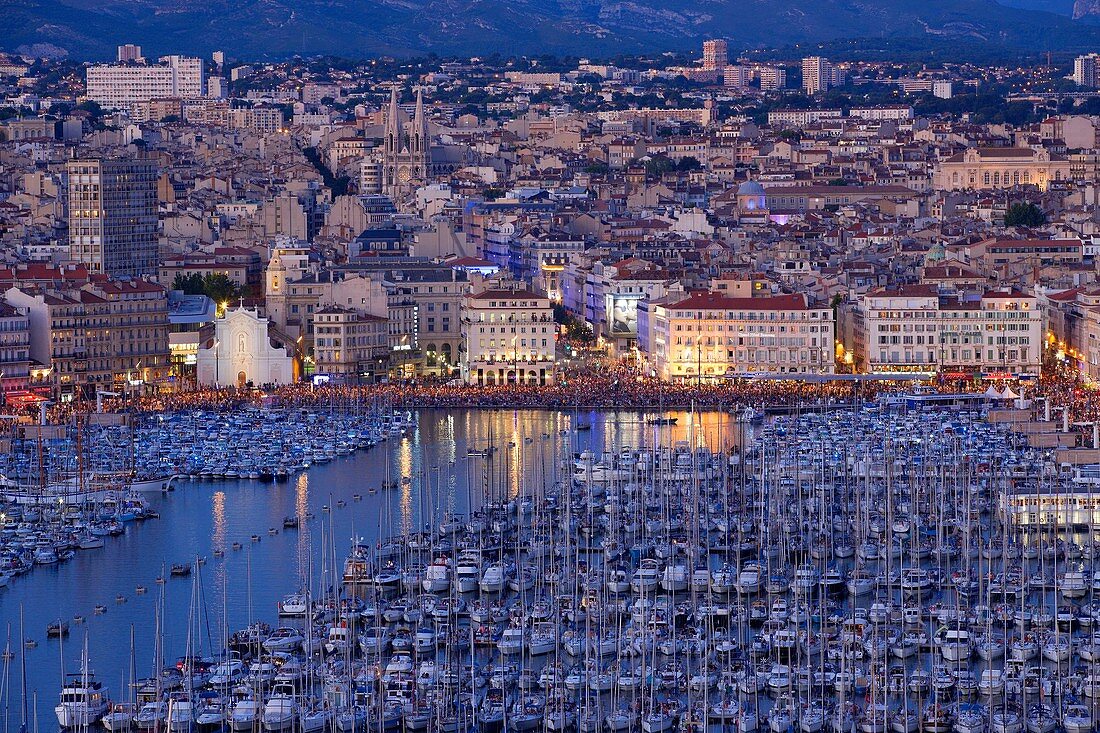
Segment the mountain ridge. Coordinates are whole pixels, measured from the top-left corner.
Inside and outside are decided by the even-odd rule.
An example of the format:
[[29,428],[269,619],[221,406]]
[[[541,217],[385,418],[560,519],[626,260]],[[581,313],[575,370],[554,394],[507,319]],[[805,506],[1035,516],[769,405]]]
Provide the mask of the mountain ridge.
[[[806,44],[852,38],[960,39],[1032,51],[1082,51],[1100,48],[1100,25],[1070,19],[1061,0],[931,0],[918,4],[902,0],[553,0],[244,0],[5,0],[5,12],[0,14],[0,37],[7,50],[52,48],[76,58],[108,59],[118,43],[139,43],[150,56],[171,53],[204,54],[220,48],[239,58],[283,58],[296,54],[332,54],[356,59],[384,55],[410,56],[431,52],[443,55],[555,53],[604,57],[616,54],[695,49],[705,37],[725,37],[733,50]],[[1099,0],[1075,0],[1082,6]]]

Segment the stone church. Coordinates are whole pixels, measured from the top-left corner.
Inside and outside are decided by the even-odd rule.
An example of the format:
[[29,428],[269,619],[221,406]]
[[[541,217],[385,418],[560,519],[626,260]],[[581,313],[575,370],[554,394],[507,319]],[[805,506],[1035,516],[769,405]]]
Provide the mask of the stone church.
[[391,92],[391,97],[385,117],[382,151],[382,192],[397,201],[405,198],[420,186],[432,182],[438,176],[449,174],[468,163],[468,146],[437,144],[433,139],[432,131],[425,112],[422,92],[417,90],[415,109],[411,120],[399,105],[396,86]]

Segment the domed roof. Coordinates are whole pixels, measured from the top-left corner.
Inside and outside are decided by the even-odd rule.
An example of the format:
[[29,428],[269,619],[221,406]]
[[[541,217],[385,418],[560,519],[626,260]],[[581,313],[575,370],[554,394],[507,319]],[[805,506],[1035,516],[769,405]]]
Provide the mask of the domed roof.
[[765,195],[765,190],[761,184],[753,180],[748,180],[740,185],[737,192],[738,196],[761,196]]
[[942,243],[937,242],[927,251],[925,258],[925,263],[935,263],[942,262],[946,257],[946,251]]

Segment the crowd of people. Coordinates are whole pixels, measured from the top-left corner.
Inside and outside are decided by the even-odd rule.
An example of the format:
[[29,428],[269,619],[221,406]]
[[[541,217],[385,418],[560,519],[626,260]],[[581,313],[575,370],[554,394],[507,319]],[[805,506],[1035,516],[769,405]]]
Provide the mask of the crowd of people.
[[670,383],[625,372],[609,371],[604,373],[576,375],[545,385],[512,384],[496,385],[477,385],[438,380],[421,380],[361,385],[340,385],[299,383],[262,389],[203,388],[192,391],[114,398],[105,402],[105,409],[150,412],[190,410],[230,410],[249,403],[295,406],[341,407],[386,404],[394,407],[583,408],[635,408],[740,407],[749,406],[815,404],[825,401],[842,403],[857,399],[872,399],[884,390],[900,388],[897,383],[840,381],[812,382],[789,380],[739,379]]

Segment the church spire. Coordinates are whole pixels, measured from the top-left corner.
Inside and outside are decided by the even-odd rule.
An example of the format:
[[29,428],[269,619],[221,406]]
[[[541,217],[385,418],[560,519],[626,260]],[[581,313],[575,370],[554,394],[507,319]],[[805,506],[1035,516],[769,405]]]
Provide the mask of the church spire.
[[413,122],[413,132],[415,143],[415,153],[423,153],[426,147],[428,135],[427,123],[424,114],[422,89],[418,88],[417,90],[415,110]]
[[385,122],[385,136],[387,149],[391,151],[399,150],[401,145],[401,129],[397,90],[396,85],[391,88],[391,96]]

